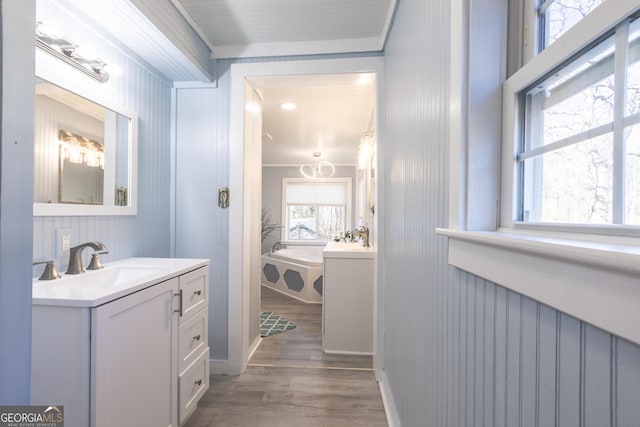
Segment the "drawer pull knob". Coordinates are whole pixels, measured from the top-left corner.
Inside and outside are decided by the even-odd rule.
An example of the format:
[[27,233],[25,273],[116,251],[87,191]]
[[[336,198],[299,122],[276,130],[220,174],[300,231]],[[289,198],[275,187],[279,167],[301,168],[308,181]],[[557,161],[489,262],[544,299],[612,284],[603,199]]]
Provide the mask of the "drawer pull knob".
[[200,290],[198,290],[194,292],[194,295],[201,295],[202,291]]
[[201,335],[199,334],[197,335],[196,335],[192,338],[195,340],[199,341],[201,339]]
[[198,379],[200,380],[195,381],[195,384],[199,386],[202,384],[202,379]]

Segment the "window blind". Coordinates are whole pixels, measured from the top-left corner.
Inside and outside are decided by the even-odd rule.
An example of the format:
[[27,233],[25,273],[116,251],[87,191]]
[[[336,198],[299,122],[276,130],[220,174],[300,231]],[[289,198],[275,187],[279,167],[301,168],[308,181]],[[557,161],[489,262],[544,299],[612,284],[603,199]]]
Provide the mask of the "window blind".
[[300,204],[309,205],[313,204],[324,205],[347,205],[347,187],[345,183],[288,183],[286,190],[286,204]]

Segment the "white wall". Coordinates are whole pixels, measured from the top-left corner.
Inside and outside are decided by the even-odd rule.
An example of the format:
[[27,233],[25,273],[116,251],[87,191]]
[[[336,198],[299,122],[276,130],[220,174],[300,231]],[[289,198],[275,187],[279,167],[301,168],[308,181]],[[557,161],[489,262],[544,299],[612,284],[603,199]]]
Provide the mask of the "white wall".
[[[385,207],[384,309],[384,373],[402,426],[421,426],[612,425],[636,425],[640,415],[637,395],[640,388],[640,347],[520,295],[447,265],[447,239],[435,235],[434,228],[448,226],[449,168],[449,111],[460,99],[449,99],[450,76],[453,70],[449,69],[450,0],[403,0],[399,5],[385,52],[386,131],[383,139]],[[496,6],[495,1],[468,1],[471,12]],[[490,21],[474,21],[478,30],[495,24]],[[471,40],[472,50],[484,51]],[[477,77],[478,69],[471,69],[471,78]],[[479,136],[470,133],[470,143]]]

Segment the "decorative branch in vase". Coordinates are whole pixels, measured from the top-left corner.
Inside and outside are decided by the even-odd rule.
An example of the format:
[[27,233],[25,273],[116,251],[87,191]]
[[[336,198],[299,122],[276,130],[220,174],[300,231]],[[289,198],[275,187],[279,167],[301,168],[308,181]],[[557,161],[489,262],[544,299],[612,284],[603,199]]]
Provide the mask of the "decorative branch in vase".
[[261,215],[261,241],[263,242],[266,238],[270,236],[273,231],[278,230],[283,227],[277,223],[272,222],[270,210],[267,208],[262,208]]

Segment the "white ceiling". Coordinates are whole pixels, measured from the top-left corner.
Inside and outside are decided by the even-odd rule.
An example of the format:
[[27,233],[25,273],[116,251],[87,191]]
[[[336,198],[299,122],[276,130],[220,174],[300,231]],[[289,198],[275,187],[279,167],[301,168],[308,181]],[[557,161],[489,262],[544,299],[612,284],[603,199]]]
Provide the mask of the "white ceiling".
[[[373,131],[375,100],[375,76],[369,73],[351,74],[274,77],[250,79],[249,83],[257,90],[264,100],[262,107],[263,125],[263,165],[298,165],[318,162],[312,155],[317,151],[322,153],[320,160],[326,160],[337,165],[353,165],[357,163],[358,146],[363,132]],[[293,111],[282,110],[279,105],[284,102],[293,102],[298,107]]]
[[[226,58],[382,51],[397,0],[164,0],[172,3],[211,49],[214,58]],[[361,74],[253,79],[252,83],[263,95],[263,131],[274,139],[263,138],[263,160],[265,164],[296,165],[315,162],[313,151],[322,151],[322,160],[328,160],[335,164],[356,164],[359,140],[363,132],[372,130],[375,100],[374,83],[364,84]],[[132,4],[133,0],[112,0],[98,3],[81,0],[66,0],[80,15],[91,16],[108,30],[110,35],[130,48],[172,80],[204,80],[202,72],[177,53],[177,49]],[[278,106],[285,100],[295,102],[299,108],[290,112],[282,111]],[[144,10],[154,10],[155,0],[135,0],[135,4],[145,6]]]
[[196,29],[213,51],[213,56],[217,58],[228,58],[372,51],[382,50],[392,17],[396,0],[171,0]]
[[[171,0],[211,49],[215,58],[230,58],[374,51],[382,51],[397,0]],[[363,132],[372,131],[375,100],[373,75],[325,75],[253,79],[251,83],[263,97],[263,132],[273,138],[263,137],[263,165],[298,165],[318,161],[311,154],[316,151],[322,152],[321,160],[327,160],[335,164],[356,164],[358,145]],[[278,106],[285,101],[297,103],[296,111],[284,111]]]

